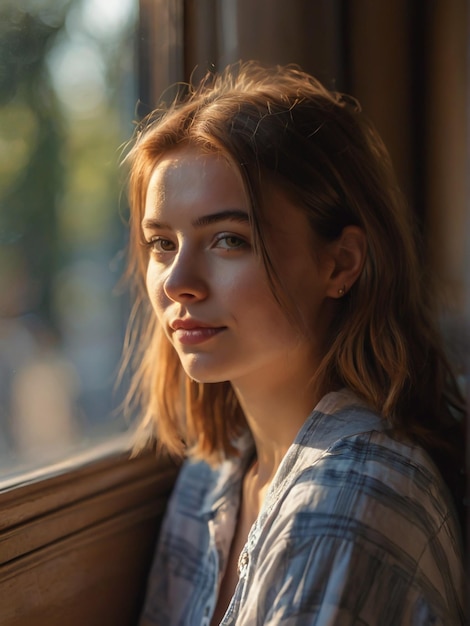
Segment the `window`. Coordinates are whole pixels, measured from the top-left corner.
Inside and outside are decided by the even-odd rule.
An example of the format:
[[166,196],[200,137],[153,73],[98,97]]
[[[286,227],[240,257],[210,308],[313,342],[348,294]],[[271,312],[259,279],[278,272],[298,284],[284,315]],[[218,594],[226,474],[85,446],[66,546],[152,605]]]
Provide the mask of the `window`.
[[119,390],[114,389],[127,313],[126,297],[120,292],[125,231],[119,215],[123,185],[119,177],[120,146],[131,136],[137,98],[135,43],[138,4],[133,0],[3,0],[0,9],[0,344],[0,481],[11,483],[19,474],[59,461],[126,431],[129,425],[116,409],[120,401]]

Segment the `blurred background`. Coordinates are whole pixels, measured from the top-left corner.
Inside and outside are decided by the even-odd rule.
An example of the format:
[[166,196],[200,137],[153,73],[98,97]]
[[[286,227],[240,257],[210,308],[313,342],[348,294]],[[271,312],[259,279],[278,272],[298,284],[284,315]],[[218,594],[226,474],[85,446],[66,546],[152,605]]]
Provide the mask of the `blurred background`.
[[218,70],[233,61],[257,59],[265,63],[297,63],[330,87],[356,96],[383,136],[425,240],[422,262],[430,262],[442,299],[442,322],[452,360],[464,386],[468,369],[469,268],[469,13],[466,0],[203,0],[4,0],[0,6],[0,474],[5,476],[54,461],[125,432],[129,425],[117,409],[122,394],[115,386],[128,305],[120,283],[126,239],[124,182],[118,166],[123,145],[133,133],[134,121],[174,93],[171,84],[198,79],[209,68]]
[[138,7],[132,0],[2,0],[0,7],[0,471],[4,475],[57,459],[128,427],[123,419],[112,413],[120,395],[114,391],[127,307],[119,288],[125,227],[120,217],[120,146],[132,135],[137,95],[135,44]]

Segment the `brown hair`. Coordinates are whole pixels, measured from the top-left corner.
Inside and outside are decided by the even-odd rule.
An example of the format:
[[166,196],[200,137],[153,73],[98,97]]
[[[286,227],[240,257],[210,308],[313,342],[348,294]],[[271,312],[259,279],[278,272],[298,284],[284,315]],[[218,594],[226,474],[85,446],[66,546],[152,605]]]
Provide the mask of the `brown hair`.
[[327,242],[336,239],[348,224],[363,228],[369,245],[362,275],[343,299],[332,326],[329,347],[315,376],[323,392],[346,385],[401,432],[419,442],[435,456],[444,474],[450,466],[454,476],[463,464],[463,441],[454,436],[458,415],[463,416],[463,404],[442,349],[416,239],[414,224],[399,191],[386,149],[353,98],[326,90],[318,81],[293,66],[265,69],[252,62],[227,68],[221,75],[209,75],[199,86],[171,104],[154,112],[140,127],[127,160],[130,164],[130,275],[136,280],[137,298],[129,329],[136,367],[130,393],[144,407],[144,425],[154,424],[159,441],[172,452],[181,453],[185,447],[210,461],[234,453],[233,440],[245,427],[244,417],[229,383],[203,384],[191,381],[184,373],[175,352],[159,327],[149,305],[145,285],[147,254],[141,244],[141,222],[149,178],[159,158],[173,147],[186,143],[222,153],[240,170],[251,202],[253,235],[257,251],[262,255],[274,293],[280,294],[263,234],[263,222],[270,219],[268,209],[263,207],[261,190],[265,179],[274,180],[305,212],[315,233]]

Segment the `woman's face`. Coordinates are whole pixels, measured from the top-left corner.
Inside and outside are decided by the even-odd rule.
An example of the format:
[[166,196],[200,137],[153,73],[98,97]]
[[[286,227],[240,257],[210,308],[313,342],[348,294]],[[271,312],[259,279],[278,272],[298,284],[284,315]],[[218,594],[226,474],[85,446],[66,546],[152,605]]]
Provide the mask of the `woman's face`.
[[221,155],[204,153],[184,146],[171,151],[158,162],[150,179],[142,225],[142,234],[148,248],[147,286],[150,299],[159,321],[175,349],[188,376],[199,382],[231,381],[233,385],[254,384],[278,384],[297,371],[314,373],[321,351],[321,339],[325,337],[331,314],[331,301],[326,296],[330,264],[318,262],[319,250],[313,250],[314,238],[305,216],[277,189],[266,189],[264,198],[270,222],[266,236],[280,282],[287,287],[301,317],[311,330],[309,339],[279,305],[271,292],[263,263],[253,249],[249,205],[239,174]]

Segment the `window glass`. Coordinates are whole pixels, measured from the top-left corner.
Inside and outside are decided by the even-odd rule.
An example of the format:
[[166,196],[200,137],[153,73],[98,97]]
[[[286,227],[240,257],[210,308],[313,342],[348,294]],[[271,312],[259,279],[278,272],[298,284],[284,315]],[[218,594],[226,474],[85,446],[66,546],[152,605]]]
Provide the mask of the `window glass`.
[[136,96],[134,55],[136,15],[136,0],[2,0],[0,7],[0,478],[63,459],[74,451],[83,450],[129,428],[119,411],[119,391],[114,389],[120,356],[127,303],[120,287],[125,231],[119,208],[125,209],[119,169],[120,149],[132,132]]

